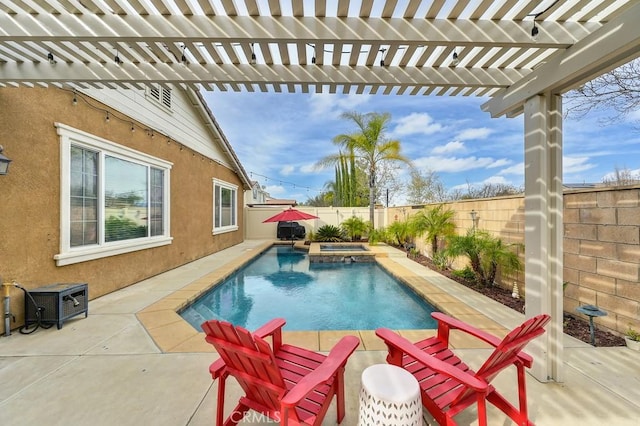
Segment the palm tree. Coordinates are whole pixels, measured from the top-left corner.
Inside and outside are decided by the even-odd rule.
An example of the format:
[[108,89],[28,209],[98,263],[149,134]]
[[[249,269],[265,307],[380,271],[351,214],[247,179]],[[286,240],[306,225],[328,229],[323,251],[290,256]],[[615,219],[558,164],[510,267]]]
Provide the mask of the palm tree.
[[411,226],[414,234],[418,237],[426,235],[427,240],[431,241],[431,249],[432,259],[437,254],[439,238],[452,236],[455,232],[455,224],[453,223],[454,211],[445,209],[442,204],[430,209],[423,209],[411,217]]
[[[333,143],[344,147],[347,152],[354,157],[367,175],[369,188],[369,199],[370,221],[374,224],[374,213],[376,193],[376,174],[380,163],[386,161],[399,161],[413,167],[410,160],[400,154],[400,140],[388,140],[385,134],[388,123],[391,119],[391,115],[387,113],[369,113],[363,114],[355,112],[346,112],[340,117],[353,121],[357,127],[357,131],[350,134],[341,134],[333,138]],[[343,154],[326,156],[318,162],[318,166],[325,167],[329,165],[339,164]]]
[[410,227],[408,221],[395,221],[387,227],[387,231],[388,235],[394,244],[404,247],[411,243],[412,236]]

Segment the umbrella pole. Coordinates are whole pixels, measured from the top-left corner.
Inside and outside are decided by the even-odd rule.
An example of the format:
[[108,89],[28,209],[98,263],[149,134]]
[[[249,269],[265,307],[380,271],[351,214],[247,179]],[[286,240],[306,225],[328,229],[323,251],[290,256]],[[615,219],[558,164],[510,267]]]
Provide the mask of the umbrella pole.
[[[292,249],[294,246],[294,234],[293,227],[294,226],[290,226],[290,230],[291,244]],[[292,225],[292,222],[290,222],[291,224]]]

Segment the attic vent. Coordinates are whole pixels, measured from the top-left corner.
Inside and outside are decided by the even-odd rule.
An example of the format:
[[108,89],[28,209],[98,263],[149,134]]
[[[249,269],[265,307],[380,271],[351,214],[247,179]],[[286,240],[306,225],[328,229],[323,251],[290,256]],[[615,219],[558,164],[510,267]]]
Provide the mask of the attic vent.
[[152,86],[148,92],[149,97],[160,103],[164,106],[170,109],[171,107],[171,90],[160,86]]
[[162,92],[162,104],[169,108],[171,108],[171,90],[169,89],[163,89]]

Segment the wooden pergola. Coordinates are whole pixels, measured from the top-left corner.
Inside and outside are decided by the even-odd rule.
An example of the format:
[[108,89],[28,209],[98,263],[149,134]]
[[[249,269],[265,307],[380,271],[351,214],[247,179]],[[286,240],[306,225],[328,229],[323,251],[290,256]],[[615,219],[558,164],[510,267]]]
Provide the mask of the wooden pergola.
[[3,0],[0,5],[0,87],[26,86],[141,89],[150,84],[194,90],[213,90],[334,93],[487,96],[482,108],[494,117],[525,114],[525,222],[526,316],[547,312],[554,320],[532,351],[536,361],[532,372],[540,380],[562,381],[562,233],[562,94],[603,73],[640,56],[640,2],[629,0],[328,0]]

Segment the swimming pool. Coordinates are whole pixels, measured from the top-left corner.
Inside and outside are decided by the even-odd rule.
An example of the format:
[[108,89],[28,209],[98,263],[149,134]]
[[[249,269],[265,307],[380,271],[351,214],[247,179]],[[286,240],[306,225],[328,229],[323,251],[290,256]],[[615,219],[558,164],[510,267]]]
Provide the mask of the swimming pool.
[[435,310],[404,285],[398,282],[375,263],[310,263],[306,252],[299,251],[289,246],[276,246],[269,249],[183,310],[179,314],[195,328],[200,330],[200,324],[209,319],[222,319],[253,330],[275,317],[282,317],[288,320],[284,330],[369,330],[384,326],[393,329],[432,329],[437,326],[429,314]]

